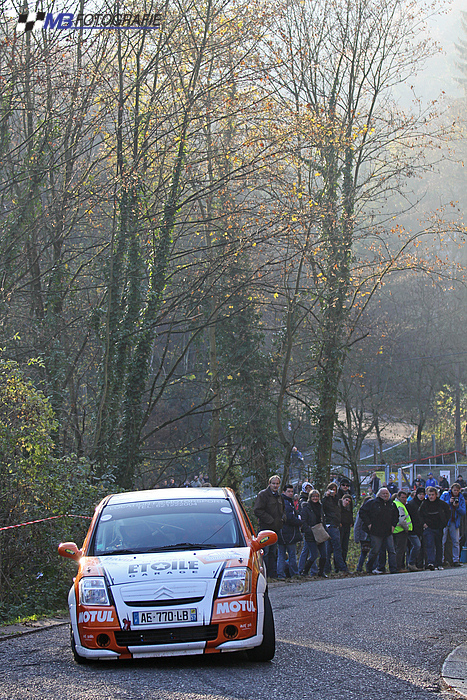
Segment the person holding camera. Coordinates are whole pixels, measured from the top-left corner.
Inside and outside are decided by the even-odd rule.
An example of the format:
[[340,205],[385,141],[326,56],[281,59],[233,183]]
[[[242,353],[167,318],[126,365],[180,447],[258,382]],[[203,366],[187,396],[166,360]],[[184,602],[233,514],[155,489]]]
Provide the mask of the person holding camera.
[[337,491],[337,483],[331,482],[328,486],[323,498],[322,503],[325,519],[326,529],[330,537],[328,542],[326,563],[325,568],[325,573],[331,572],[331,554],[333,554],[334,560],[334,565],[337,572],[341,572],[345,574],[349,573],[348,568],[343,558],[342,554],[340,534],[341,524],[341,512],[339,504],[339,499]]
[[466,505],[464,497],[461,492],[461,488],[460,484],[456,482],[451,487],[449,491],[445,491],[440,498],[449,505],[451,514],[450,519],[443,532],[442,547],[443,545],[443,561],[444,559],[444,549],[449,531],[452,543],[453,567],[461,567],[459,559],[460,549],[459,543],[460,537],[460,525],[462,518],[466,513]]
[[287,484],[282,494],[286,519],[281,530],[278,533],[278,540],[277,577],[280,579],[286,579],[286,562],[288,562],[288,579],[299,574],[296,558],[296,543],[302,540],[300,529],[301,523],[300,517],[295,510],[293,498],[293,485]]

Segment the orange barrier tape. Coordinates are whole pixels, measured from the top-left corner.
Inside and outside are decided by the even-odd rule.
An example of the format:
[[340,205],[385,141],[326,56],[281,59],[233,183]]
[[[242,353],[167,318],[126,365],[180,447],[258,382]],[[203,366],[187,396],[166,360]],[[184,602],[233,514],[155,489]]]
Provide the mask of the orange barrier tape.
[[10,526],[0,527],[0,531],[12,529],[29,525],[43,522],[55,519],[66,517],[78,518],[85,519],[92,519],[92,516],[84,516],[80,515],[64,514],[65,515],[54,516],[50,516],[50,517],[32,521],[30,521]]

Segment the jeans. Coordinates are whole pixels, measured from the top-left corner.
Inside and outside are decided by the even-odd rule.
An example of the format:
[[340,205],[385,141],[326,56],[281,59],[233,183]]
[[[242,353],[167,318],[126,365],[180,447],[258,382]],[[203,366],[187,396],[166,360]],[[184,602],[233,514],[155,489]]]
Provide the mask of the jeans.
[[386,542],[384,540],[379,552],[376,560],[376,564],[373,565],[373,569],[377,569],[381,571],[385,571],[386,566],[387,554]]
[[351,525],[343,525],[340,529],[340,537],[341,545],[342,557],[345,563],[346,563],[347,556],[348,552],[350,535]]
[[408,564],[413,566],[417,566],[417,560],[418,560],[421,547],[421,543],[419,537],[415,534],[413,532],[409,532],[408,539],[408,543],[410,546],[410,551],[407,557]]
[[286,574],[285,572],[286,556],[288,559],[289,576],[298,576],[298,568],[296,558],[296,543],[291,544],[278,544],[277,573],[278,578],[285,578]]
[[402,569],[404,562],[404,558],[406,551],[407,547],[408,533],[404,530],[393,535],[394,542],[396,553],[396,566],[398,571]]
[[316,554],[312,560],[311,558],[312,554],[308,546],[306,541],[304,540],[302,549],[300,554],[298,568],[300,575],[306,572],[307,563],[309,566],[309,573],[312,575],[316,575],[318,572],[318,568],[314,563],[318,555]]
[[267,577],[273,578],[277,578],[277,554],[278,548],[277,543],[270,545],[263,548],[264,553],[263,557],[263,561],[266,566],[266,571]]
[[[308,542],[305,540],[303,544],[303,548],[300,557],[300,562],[302,562],[302,556],[305,550],[306,553],[303,559],[303,562],[306,562],[308,554],[312,562],[312,566],[309,572],[313,575],[316,575],[318,572],[318,568],[314,564],[319,555],[322,560],[326,559],[327,550],[326,543],[322,543],[318,544],[312,541]],[[304,569],[299,566],[300,575],[304,573]]]
[[326,527],[327,531],[330,536],[330,540],[327,541],[327,555],[325,569],[326,574],[331,571],[331,553],[334,553],[334,563],[337,570],[347,572],[348,570],[347,566],[342,556],[340,536],[340,528],[328,525]]
[[370,573],[373,571],[375,561],[384,543],[387,550],[389,563],[389,568],[391,573],[397,573],[396,556],[394,545],[393,536],[381,537],[370,534],[371,546],[367,563],[367,572]]
[[425,542],[426,548],[427,564],[438,567],[442,565],[442,546],[443,530],[427,527],[422,534]]
[[452,548],[453,562],[459,562],[459,558],[460,548],[459,544],[460,536],[459,528],[456,528],[454,521],[451,520],[448,525],[444,528],[442,541],[443,553],[443,561],[444,559],[444,547],[447,539],[448,531],[451,538]]

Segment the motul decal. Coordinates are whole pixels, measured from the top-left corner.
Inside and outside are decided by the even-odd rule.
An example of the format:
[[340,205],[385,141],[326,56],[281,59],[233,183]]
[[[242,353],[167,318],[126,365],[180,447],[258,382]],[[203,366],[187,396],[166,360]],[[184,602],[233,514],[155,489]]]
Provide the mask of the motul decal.
[[113,610],[94,610],[90,611],[79,612],[78,623],[99,622],[114,622],[113,614]]
[[218,602],[217,605],[216,614],[222,614],[231,612],[233,613],[237,613],[241,611],[246,612],[254,612],[256,611],[252,600],[242,600],[242,601]]

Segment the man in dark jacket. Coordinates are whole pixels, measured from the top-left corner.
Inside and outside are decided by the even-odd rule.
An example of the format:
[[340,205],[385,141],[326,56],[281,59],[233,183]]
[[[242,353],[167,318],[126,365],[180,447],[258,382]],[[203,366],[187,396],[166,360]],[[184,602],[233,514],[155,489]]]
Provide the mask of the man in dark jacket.
[[371,549],[368,556],[367,567],[367,573],[382,573],[381,570],[373,568],[377,557],[384,543],[388,553],[389,567],[391,573],[397,573],[396,555],[394,546],[393,535],[394,529],[399,520],[399,515],[397,507],[390,500],[390,494],[388,489],[383,486],[378,492],[375,498],[364,503],[360,509],[359,513],[365,530],[369,533],[371,541]]
[[330,538],[328,542],[327,558],[324,572],[329,573],[331,569],[331,552],[334,556],[334,563],[336,571],[348,573],[348,568],[342,556],[340,536],[341,520],[341,514],[337,492],[337,484],[331,482],[328,486],[322,501],[325,516],[326,528]]
[[375,496],[377,492],[378,492],[381,486],[381,482],[376,472],[373,472],[370,476],[370,480],[369,484],[371,491]]
[[432,571],[436,568],[442,571],[442,541],[444,528],[448,523],[450,519],[450,508],[447,503],[439,498],[437,489],[433,487],[426,488],[427,497],[422,503],[419,510],[419,514],[423,529],[423,536],[426,546],[427,568]]
[[444,475],[440,475],[439,482],[439,486],[442,491],[446,491],[449,490],[450,486],[448,481]]
[[391,496],[397,493],[399,489],[397,484],[394,480],[394,476],[390,475],[389,480],[387,484],[387,488]]
[[354,523],[353,512],[353,501],[350,493],[345,493],[339,500],[339,504],[341,515],[340,539],[341,543],[342,557],[346,564],[349,545],[350,531]]
[[300,516],[296,515],[293,498],[293,485],[287,484],[282,494],[282,498],[284,503],[286,520],[282,528],[278,534],[278,547],[277,570],[277,575],[279,579],[286,579],[286,558],[287,558],[290,577],[299,575],[296,557],[296,543],[302,540],[300,529],[301,522]]
[[[281,530],[285,521],[285,510],[284,503],[279,491],[281,480],[278,475],[273,475],[269,480],[269,484],[267,488],[259,492],[254,505],[254,512],[258,520],[259,530],[271,530],[277,533]],[[263,560],[266,565],[267,575],[272,578],[277,578],[277,543],[264,547],[264,556]]]

